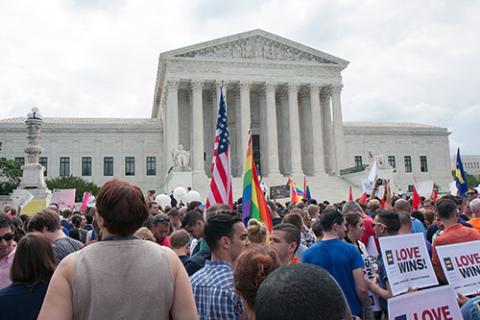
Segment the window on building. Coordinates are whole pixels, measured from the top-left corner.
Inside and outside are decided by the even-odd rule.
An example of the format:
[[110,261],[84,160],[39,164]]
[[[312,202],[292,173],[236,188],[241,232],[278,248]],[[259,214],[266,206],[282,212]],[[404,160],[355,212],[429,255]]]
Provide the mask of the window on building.
[[135,158],[133,157],[125,157],[125,175],[128,176],[134,176],[135,174]]
[[156,174],[156,157],[152,156],[148,156],[150,157],[146,157],[146,175],[149,176],[155,176]]
[[22,166],[25,164],[25,157],[15,157],[14,161],[18,163]]
[[396,160],[394,155],[389,155],[388,157],[388,161],[389,165],[393,168],[396,168]]
[[354,156],[355,166],[356,167],[361,167],[363,166],[362,157],[363,156]]
[[70,176],[70,158],[68,157],[60,157],[60,168],[59,175],[62,176]]
[[411,192],[409,193],[413,192],[414,188],[414,185],[408,185],[408,192]]
[[44,176],[47,176],[48,162],[48,158],[46,157],[40,157],[39,159],[39,163],[45,168],[44,171]]
[[411,156],[404,156],[404,162],[405,168],[405,172],[408,173],[412,172],[412,167]]
[[421,172],[428,172],[427,156],[420,156],[420,166]]
[[114,161],[113,157],[104,157],[104,176],[113,176],[114,168]]
[[91,176],[92,174],[92,157],[82,157],[82,176]]

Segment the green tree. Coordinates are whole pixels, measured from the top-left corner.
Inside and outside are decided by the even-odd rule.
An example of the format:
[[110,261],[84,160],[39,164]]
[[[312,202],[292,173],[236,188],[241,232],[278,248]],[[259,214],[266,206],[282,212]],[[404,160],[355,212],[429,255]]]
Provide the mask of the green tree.
[[[467,184],[469,188],[472,187],[477,187],[479,185],[479,181],[475,176],[471,175],[466,172],[465,172],[467,180]],[[455,170],[452,170],[452,176],[455,180]]]
[[77,202],[82,202],[83,192],[90,192],[94,195],[96,195],[99,189],[99,186],[92,182],[87,181],[80,177],[70,176],[65,177],[58,177],[45,180],[48,188],[53,191],[53,189],[76,189],[76,193],[75,200]]
[[13,160],[9,160],[2,157],[0,160],[0,195],[8,195],[17,187],[21,180],[22,174],[21,165],[17,162]]

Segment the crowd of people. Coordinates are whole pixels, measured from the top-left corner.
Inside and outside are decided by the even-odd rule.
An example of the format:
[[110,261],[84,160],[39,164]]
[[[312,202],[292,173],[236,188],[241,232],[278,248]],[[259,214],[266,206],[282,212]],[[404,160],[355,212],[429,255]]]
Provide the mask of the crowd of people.
[[[469,189],[466,199],[448,194],[436,199],[422,199],[419,210],[412,210],[411,199],[386,193],[384,199],[375,198],[374,191],[367,201],[319,202],[314,200],[283,204],[273,201],[267,201],[273,227],[270,231],[263,222],[251,218],[246,226],[242,220],[241,198],[233,206],[215,205],[206,210],[200,202],[184,204],[173,199],[170,206],[161,207],[150,194],[145,196],[137,186],[121,180],[112,180],[104,184],[96,196],[95,205],[84,213],[61,209],[54,203],[31,217],[7,206],[0,215],[0,319],[188,319],[388,319],[388,300],[393,296],[379,249],[378,238],[411,233],[422,233],[440,285],[447,283],[440,264],[436,248],[442,245],[480,240],[480,199],[475,189]],[[480,298],[459,296],[458,301],[465,319],[480,319],[477,305]]]

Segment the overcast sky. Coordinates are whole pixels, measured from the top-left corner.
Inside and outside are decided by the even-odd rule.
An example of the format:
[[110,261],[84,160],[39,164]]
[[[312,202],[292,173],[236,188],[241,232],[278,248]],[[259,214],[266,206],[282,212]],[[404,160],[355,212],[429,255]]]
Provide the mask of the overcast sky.
[[37,106],[46,117],[150,117],[159,53],[212,39],[259,28],[350,61],[350,66],[343,72],[344,86],[342,98],[344,121],[389,121],[425,123],[448,128],[450,132],[450,150],[461,147],[463,154],[480,154],[478,131],[480,119],[480,1],[469,0],[361,1],[324,0],[301,1],[267,1],[253,0],[229,1],[93,0],[0,0],[0,118],[25,116],[32,106]]

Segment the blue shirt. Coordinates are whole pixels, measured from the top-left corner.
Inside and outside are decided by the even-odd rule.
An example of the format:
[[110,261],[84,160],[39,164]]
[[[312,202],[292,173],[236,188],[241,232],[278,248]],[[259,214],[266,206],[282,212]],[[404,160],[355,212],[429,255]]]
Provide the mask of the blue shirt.
[[239,319],[243,311],[243,305],[240,297],[235,294],[233,282],[233,273],[230,264],[225,261],[218,260],[216,261],[206,261],[205,267],[197,272],[190,278],[197,308],[200,319]]
[[41,307],[48,287],[48,283],[40,283],[32,287],[25,284],[24,283],[14,282],[7,287],[0,290],[0,320],[14,319],[18,320],[29,319],[37,319]]
[[363,259],[357,248],[353,245],[337,239],[331,240],[323,240],[314,244],[304,252],[303,262],[317,265],[328,271],[335,279],[342,289],[353,314],[360,317],[362,316],[362,309],[361,304],[357,296],[355,282],[352,271],[364,267]]
[[414,233],[423,233],[425,237],[426,231],[426,230],[422,222],[419,220],[415,218],[412,219],[412,223],[411,232]]

